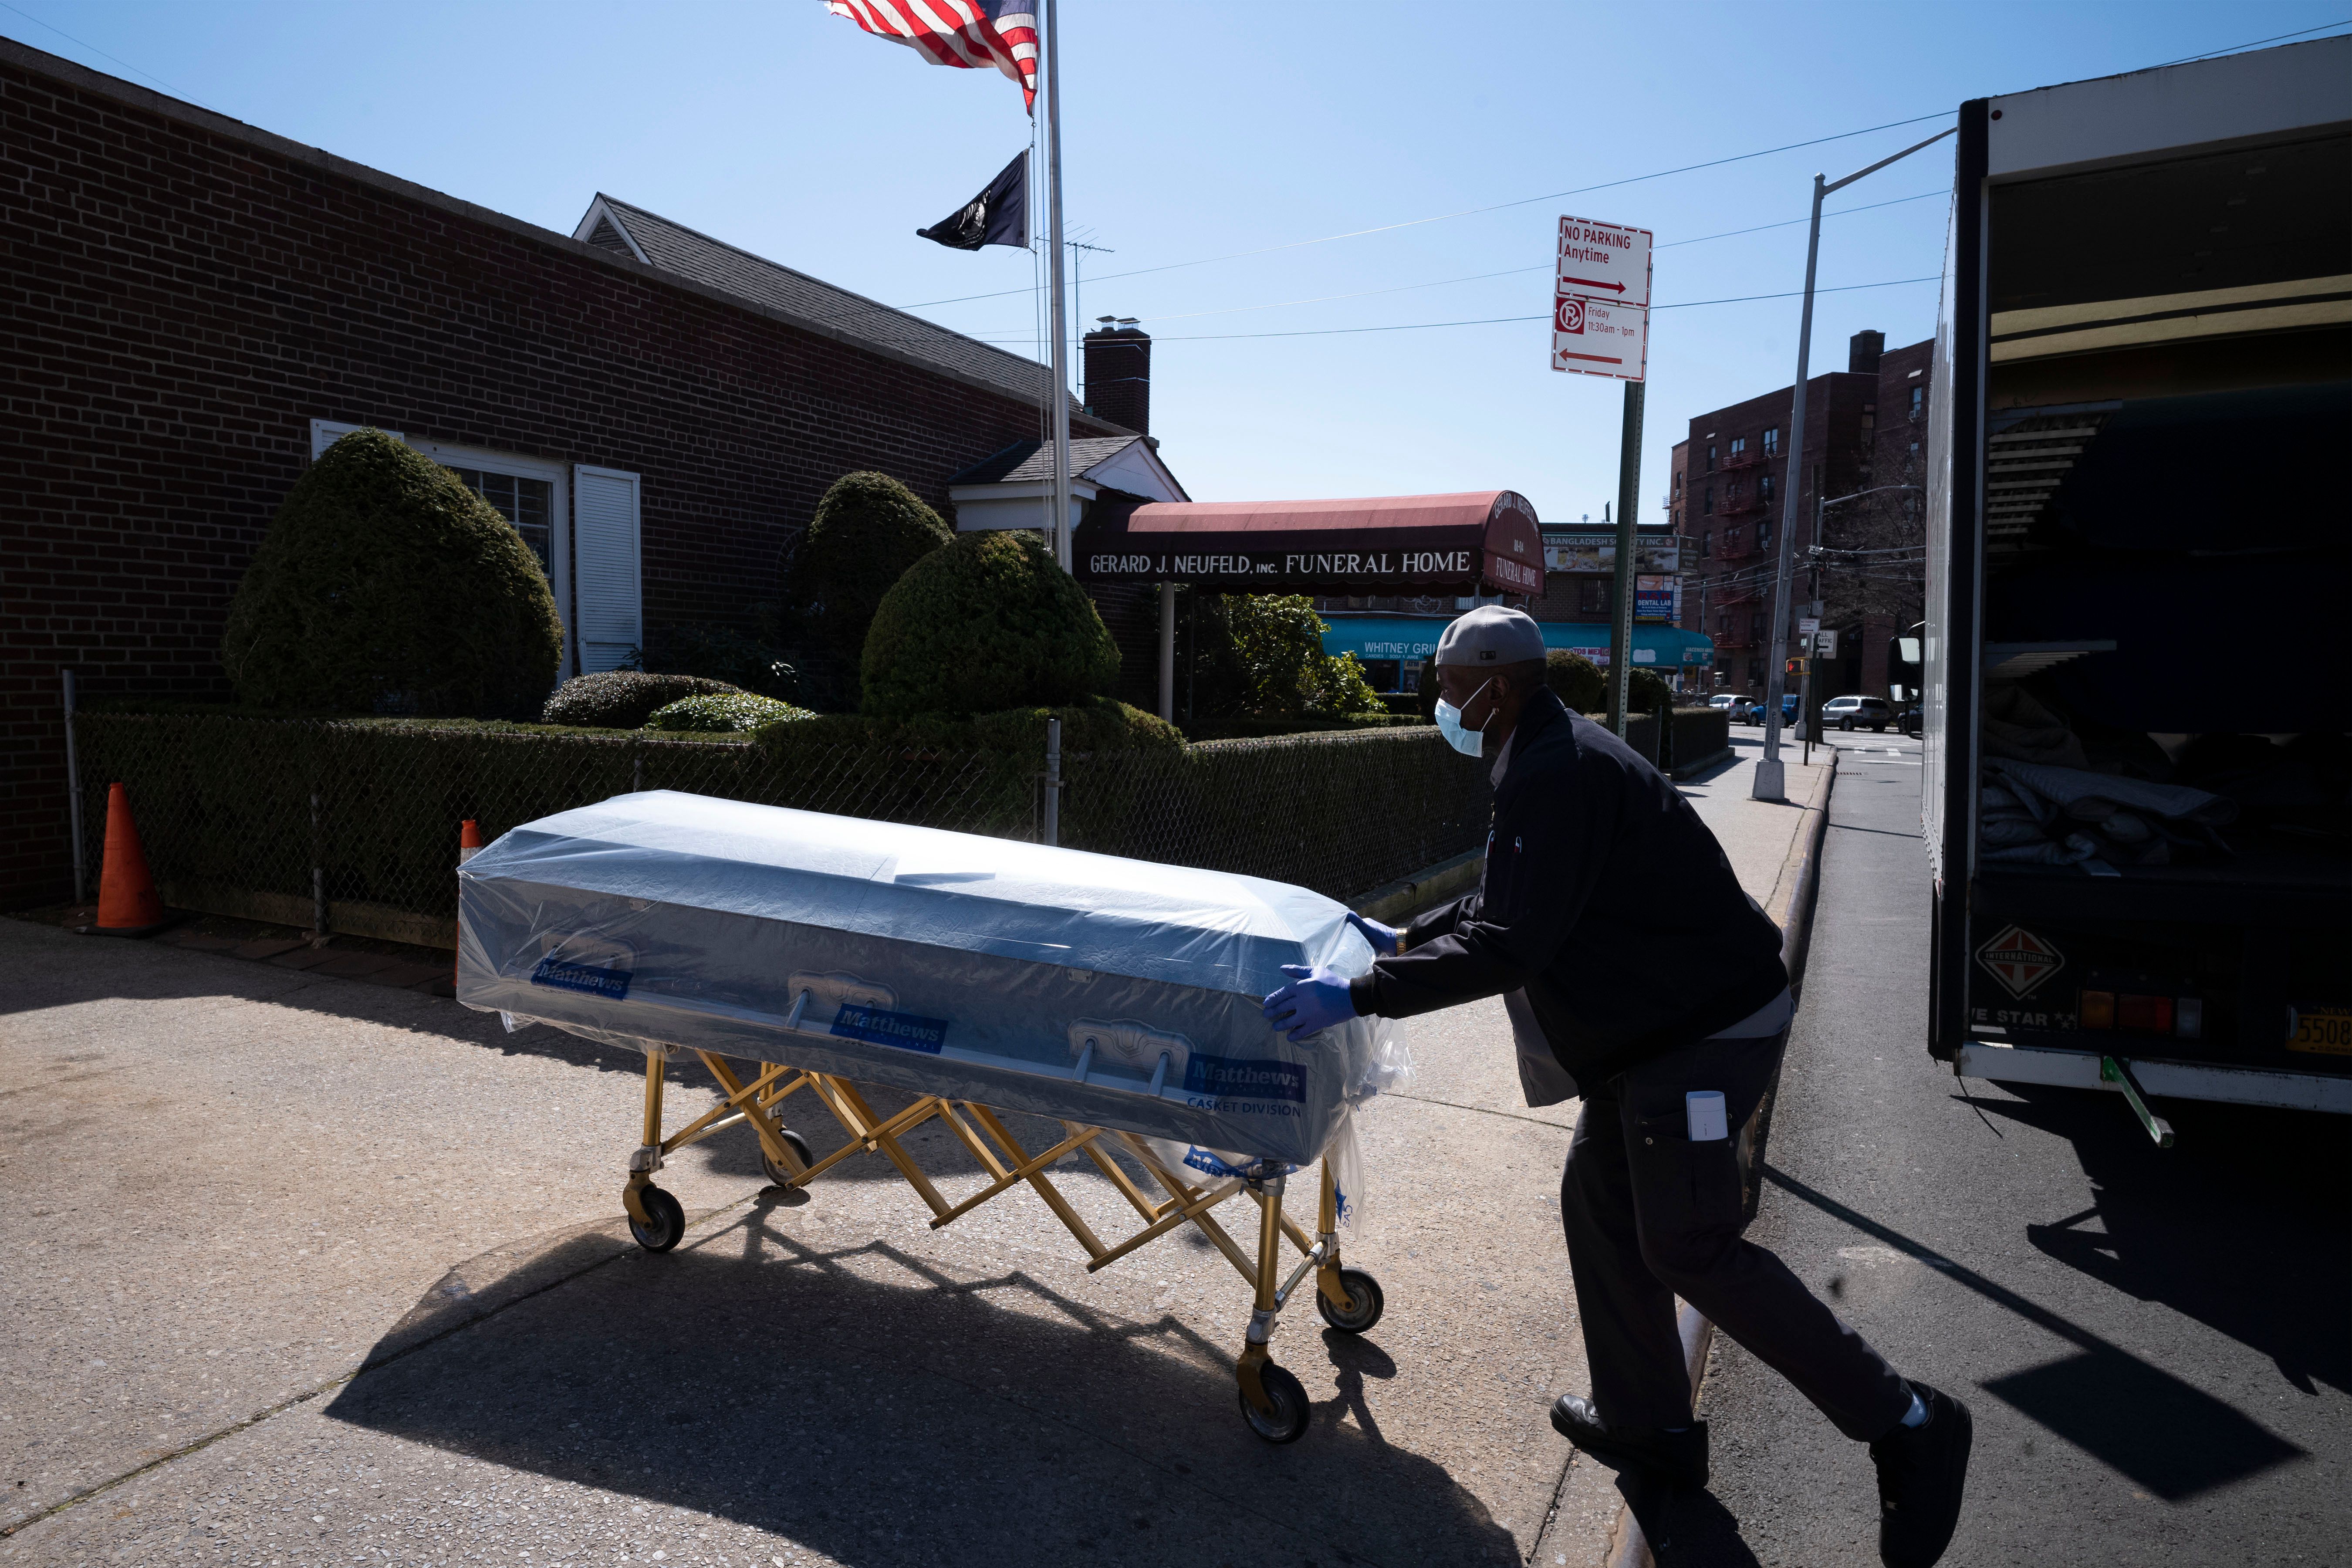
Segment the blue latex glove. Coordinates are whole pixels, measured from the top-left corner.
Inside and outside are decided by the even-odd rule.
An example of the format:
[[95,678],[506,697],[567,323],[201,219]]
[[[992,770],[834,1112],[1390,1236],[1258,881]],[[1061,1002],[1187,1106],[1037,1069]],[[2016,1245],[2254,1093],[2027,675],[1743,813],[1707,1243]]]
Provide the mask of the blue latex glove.
[[1350,910],[1347,918],[1348,922],[1360,931],[1371,945],[1376,956],[1391,956],[1402,951],[1401,944],[1403,933],[1400,929],[1388,926]]
[[1302,1043],[1313,1035],[1358,1016],[1350,996],[1349,981],[1328,968],[1284,965],[1283,971],[1292,981],[1265,998],[1261,1009],[1265,1018],[1295,1043]]

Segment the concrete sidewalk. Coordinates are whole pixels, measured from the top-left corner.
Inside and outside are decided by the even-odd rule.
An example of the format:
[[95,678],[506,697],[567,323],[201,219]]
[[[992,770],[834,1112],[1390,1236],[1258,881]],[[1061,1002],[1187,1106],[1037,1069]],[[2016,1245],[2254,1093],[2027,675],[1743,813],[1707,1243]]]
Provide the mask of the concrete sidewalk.
[[[0,920],[0,1068],[7,1076],[1,1343],[15,1374],[0,1391],[0,1561],[656,1560],[667,1563],[1022,1562],[1421,1563],[1598,1561],[1611,1520],[1584,1517],[1546,1405],[1585,1378],[1556,1215],[1557,1173],[1575,1107],[1525,1108],[1499,1005],[1483,1003],[1409,1026],[1420,1078],[1361,1118],[1372,1219],[1349,1258],[1381,1279],[1388,1316],[1360,1341],[1326,1331],[1308,1309],[1286,1313],[1275,1350],[1318,1403],[1314,1429],[1297,1446],[1269,1449],[1241,1426],[1230,1371],[1249,1309],[1240,1279],[1205,1242],[1166,1240],[1096,1276],[1042,1205],[1012,1195],[940,1232],[882,1161],[853,1160],[792,1207],[762,1195],[754,1142],[739,1129],[681,1154],[663,1174],[696,1222],[677,1253],[651,1258],[628,1244],[616,1201],[636,1116],[641,1059],[537,1026],[516,1032],[428,994]],[[1745,761],[1685,787],[1758,899],[1778,911],[1805,810],[1745,800]],[[951,1198],[979,1181],[934,1135],[911,1146]],[[1106,1183],[1064,1165],[1063,1186],[1093,1218],[1126,1214]],[[672,1125],[712,1101],[698,1066],[673,1077]]]

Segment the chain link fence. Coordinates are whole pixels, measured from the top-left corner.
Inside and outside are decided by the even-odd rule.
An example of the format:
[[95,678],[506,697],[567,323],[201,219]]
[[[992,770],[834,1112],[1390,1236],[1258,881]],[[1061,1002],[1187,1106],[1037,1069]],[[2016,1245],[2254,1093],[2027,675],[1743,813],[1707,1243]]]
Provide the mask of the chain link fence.
[[[756,744],[745,739],[554,733],[498,726],[365,720],[272,720],[215,714],[87,711],[75,715],[86,863],[95,872],[102,857],[109,784],[125,784],[150,865],[167,905],[437,946],[454,945],[457,826],[476,819],[487,842],[525,822],[631,791],[660,789],[1034,841],[1043,823],[1045,755],[875,744]],[[1184,747],[1064,753],[1058,840],[1069,847],[1286,880],[1347,900],[1479,845],[1491,796],[1484,765],[1453,752],[1431,729],[1208,742]]]

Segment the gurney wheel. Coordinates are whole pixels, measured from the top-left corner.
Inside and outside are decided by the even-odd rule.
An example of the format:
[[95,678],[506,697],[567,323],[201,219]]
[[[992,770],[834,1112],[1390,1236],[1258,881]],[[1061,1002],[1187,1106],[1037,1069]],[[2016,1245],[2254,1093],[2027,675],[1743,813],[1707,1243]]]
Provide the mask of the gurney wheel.
[[1287,1444],[1305,1435],[1312,1411],[1304,1387],[1292,1373],[1269,1361],[1259,1368],[1260,1385],[1275,1407],[1271,1413],[1260,1412],[1251,1403],[1244,1392],[1239,1395],[1244,1417],[1256,1436],[1273,1444]]
[[1318,1289],[1315,1298],[1317,1310],[1332,1329],[1352,1334],[1368,1332],[1380,1321],[1384,1310],[1384,1295],[1375,1278],[1360,1269],[1343,1268],[1339,1272],[1339,1282],[1349,1297],[1349,1307],[1344,1310],[1337,1308]]
[[[790,1129],[779,1129],[779,1134],[798,1157],[803,1169],[815,1163],[812,1148],[801,1135]],[[769,1181],[775,1185],[788,1185],[793,1179],[793,1173],[767,1156],[762,1150],[761,1163]]]
[[651,1219],[651,1224],[642,1224],[633,1217],[629,1218],[629,1228],[636,1243],[647,1252],[659,1253],[673,1249],[682,1238],[685,1228],[685,1216],[677,1200],[663,1189],[647,1185],[640,1191],[639,1199]]

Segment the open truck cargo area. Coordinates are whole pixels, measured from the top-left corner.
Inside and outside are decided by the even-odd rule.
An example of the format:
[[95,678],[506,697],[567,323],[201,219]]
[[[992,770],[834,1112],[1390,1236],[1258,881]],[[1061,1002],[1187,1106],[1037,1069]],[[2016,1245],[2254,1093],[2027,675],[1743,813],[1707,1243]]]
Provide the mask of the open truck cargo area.
[[1967,1077],[2117,1088],[2158,1133],[2145,1092],[2352,1112],[2352,523],[2338,472],[2352,444],[2352,40],[2340,37],[1964,104],[1931,409],[1923,816],[1935,879],[1930,1050]]

